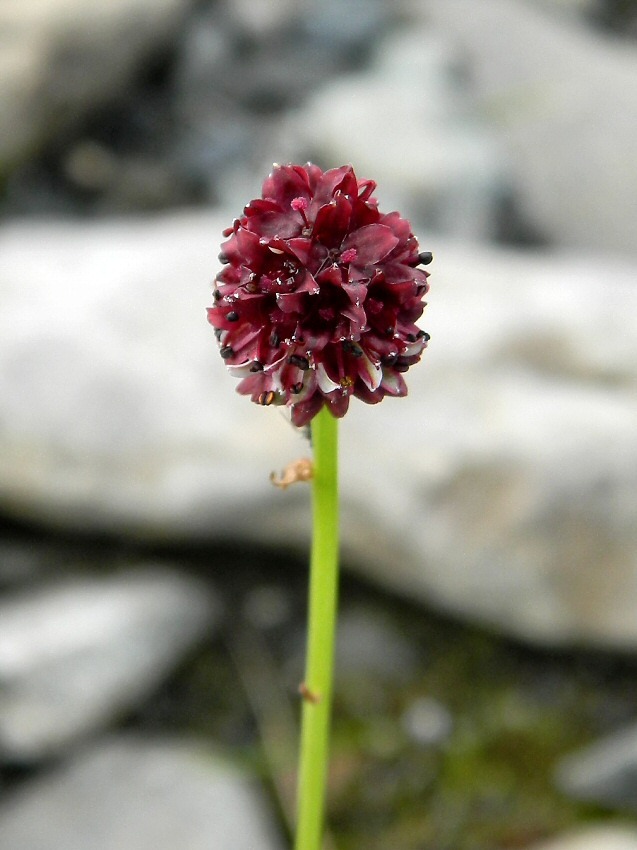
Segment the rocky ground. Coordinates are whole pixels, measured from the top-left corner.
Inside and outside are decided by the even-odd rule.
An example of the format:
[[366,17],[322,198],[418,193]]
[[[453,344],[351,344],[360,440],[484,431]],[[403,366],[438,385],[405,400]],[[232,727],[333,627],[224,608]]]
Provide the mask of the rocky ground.
[[[303,671],[305,560],[263,547],[163,546],[45,534],[15,524],[4,528],[3,610],[0,619],[0,673],[4,685],[0,716],[1,785],[0,834],[3,847],[63,848],[174,847],[286,847],[293,802],[298,683]],[[637,694],[634,658],[597,652],[538,650],[441,616],[420,603],[399,601],[346,574],[342,590],[329,818],[338,847],[471,848],[530,847],[629,850],[634,846],[634,722]]]
[[637,847],[635,811],[636,740],[637,465],[636,112],[635,16],[629,4],[580,0],[555,4],[517,0],[325,3],[122,0],[115,4],[30,1],[0,9],[0,216],[0,788],[0,846],[18,850],[160,850],[174,846],[277,850],[289,845],[296,741],[296,689],[302,670],[309,493],[272,491],[267,475],[308,450],[284,417],[236,397],[204,319],[221,231],[254,193],[272,161],[313,159],[324,166],[347,161],[378,181],[381,205],[403,209],[436,261],[424,326],[433,339],[405,400],[354,406],[341,427],[344,582],[330,810],[335,847],[374,850],[632,850]]

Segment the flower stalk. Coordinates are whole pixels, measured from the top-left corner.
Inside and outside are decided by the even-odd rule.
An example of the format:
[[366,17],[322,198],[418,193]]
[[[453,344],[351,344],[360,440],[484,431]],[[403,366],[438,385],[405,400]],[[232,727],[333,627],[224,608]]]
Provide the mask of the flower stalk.
[[276,165],[263,183],[261,197],[253,199],[225,231],[219,259],[223,266],[215,277],[214,304],[207,311],[222,357],[231,374],[240,379],[236,390],[260,406],[286,406],[296,427],[311,426],[315,462],[303,458],[287,466],[280,476],[273,473],[270,481],[282,490],[299,481],[313,481],[313,530],[310,572],[308,641],[306,675],[300,690],[303,702],[295,850],[321,850],[323,842],[338,584],[338,523],[337,420],[347,413],[352,396],[369,405],[408,394],[404,375],[420,360],[430,336],[416,324],[422,315],[429,286],[425,266],[432,262],[432,252],[422,251],[408,221],[397,212],[382,213],[374,196],[375,181],[357,178],[350,164],[324,171],[317,165]]
[[338,591],[338,458],[337,421],[325,406],[316,415],[311,424],[314,459],[312,486],[313,536],[311,552],[307,649],[305,681],[300,688],[303,699],[300,759],[298,781],[298,808],[295,850],[320,850],[322,844],[329,755],[329,737],[333,680],[334,650]]

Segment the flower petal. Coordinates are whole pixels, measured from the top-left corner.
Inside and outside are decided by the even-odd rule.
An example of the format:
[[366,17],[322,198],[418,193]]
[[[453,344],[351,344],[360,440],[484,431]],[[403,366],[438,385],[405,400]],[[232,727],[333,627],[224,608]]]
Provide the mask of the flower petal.
[[236,233],[234,237],[236,250],[243,264],[253,268],[260,267],[266,250],[260,242],[260,237],[256,234],[249,231],[242,226]]
[[305,270],[296,285],[295,291],[298,293],[303,292],[311,294],[318,294],[320,290],[320,286],[313,276],[309,271]]
[[348,199],[342,194],[338,194],[333,200],[319,209],[314,226],[313,237],[329,248],[339,248],[348,230],[352,210],[352,206]]
[[349,407],[350,395],[347,393],[338,392],[340,393],[332,393],[326,398],[330,411],[334,417],[341,418],[345,415]]
[[287,245],[288,249],[303,265],[307,265],[309,261],[313,246],[312,239],[305,237],[295,237],[288,240]]
[[353,248],[357,251],[356,265],[360,266],[377,263],[384,257],[392,251],[399,241],[390,228],[384,225],[375,223],[367,225],[348,235],[343,244],[343,249]]
[[275,167],[263,184],[262,191],[264,199],[272,199],[284,210],[290,208],[291,201],[297,197],[303,197],[310,201],[309,183],[307,174],[301,166],[284,165]]
[[377,390],[371,391],[363,382],[359,381],[355,384],[354,395],[366,403],[371,404],[377,404],[384,398],[386,394],[382,388],[382,384]]
[[318,385],[322,392],[325,394],[341,389],[340,384],[335,382],[329,377],[323,364],[319,363],[316,368],[316,372]]
[[392,369],[384,369],[381,385],[383,389],[388,395],[395,396],[403,396],[407,395],[407,387],[401,374]]
[[288,293],[278,293],[276,296],[276,302],[281,311],[285,313],[298,312],[303,312],[305,302],[307,295],[305,292],[290,292]]
[[305,401],[293,404],[291,410],[292,423],[298,427],[302,427],[309,423],[324,405],[325,401],[324,397],[320,393],[316,393]]
[[303,226],[303,222],[300,216],[293,216],[292,214],[279,211],[266,211],[249,217],[246,227],[251,231],[257,233],[261,236],[270,237],[278,237],[282,239],[287,239],[298,235],[301,231]]
[[366,315],[365,311],[361,305],[352,304],[341,310],[341,315],[350,320],[354,327],[353,330],[359,333],[362,331],[366,324]]
[[312,203],[315,209],[330,202],[348,174],[353,173],[351,166],[344,166],[331,169],[323,173],[316,186]]
[[383,376],[382,368],[374,362],[364,353],[357,358],[358,374],[361,379],[370,390],[374,391],[380,386]]

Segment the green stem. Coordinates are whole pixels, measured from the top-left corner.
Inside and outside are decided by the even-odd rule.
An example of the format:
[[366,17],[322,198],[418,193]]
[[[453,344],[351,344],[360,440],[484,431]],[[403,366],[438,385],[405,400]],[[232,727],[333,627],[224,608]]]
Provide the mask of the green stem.
[[322,843],[327,776],[338,580],[338,508],[337,421],[324,406],[312,422],[312,438],[314,453],[314,463],[312,484],[313,502],[313,529],[310,572],[308,639],[306,664],[305,689],[302,714],[301,747],[298,786],[298,808],[295,850],[320,850]]

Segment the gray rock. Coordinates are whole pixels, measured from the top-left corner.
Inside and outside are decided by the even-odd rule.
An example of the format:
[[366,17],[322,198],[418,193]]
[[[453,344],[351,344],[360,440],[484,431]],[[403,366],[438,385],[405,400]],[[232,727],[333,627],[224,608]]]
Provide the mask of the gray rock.
[[286,589],[278,585],[259,584],[255,586],[246,593],[242,609],[243,615],[250,625],[257,629],[267,631],[284,625],[290,622],[293,614],[293,601]]
[[559,788],[565,793],[577,799],[581,799],[612,807],[627,808],[637,812],[637,726],[633,726],[604,739],[598,741],[589,746],[562,759],[556,769],[556,781]]
[[535,0],[536,7],[540,5],[545,9],[553,14],[557,14],[563,16],[568,16],[586,20],[591,13],[598,0],[556,0]]
[[353,162],[360,177],[374,177],[392,208],[397,208],[450,235],[474,238],[494,235],[502,196],[508,185],[506,162],[496,138],[481,121],[458,76],[458,53],[442,38],[432,36],[425,24],[407,29],[402,29],[380,40],[373,66],[363,73],[346,75],[327,83],[282,125],[280,144],[286,159],[306,158],[308,149],[319,161],[334,165]]
[[206,586],[161,567],[124,572],[112,577],[72,579],[46,587],[5,596],[0,603],[0,757],[15,762],[27,762],[50,756],[120,716],[147,696],[175,666],[186,651],[210,629],[215,620],[216,607]]
[[410,4],[444,39],[451,40],[467,59],[475,99],[492,128],[497,130],[508,159],[509,169],[524,213],[551,240],[560,245],[588,247],[634,253],[637,249],[637,159],[634,154],[637,144],[637,55],[630,45],[604,35],[577,21],[519,0],[486,0],[477,4],[470,0],[430,0]]
[[[336,687],[339,692],[339,698],[352,714],[369,714],[371,705],[382,714],[387,711],[387,694],[409,681],[421,660],[407,635],[401,633],[394,622],[381,609],[369,604],[359,604],[339,611],[335,649],[335,667]],[[288,646],[288,655],[284,663],[286,684],[291,693],[297,690],[305,669],[306,634],[304,629]]]
[[176,135],[175,158],[188,176],[205,191],[206,197],[243,204],[246,184],[262,174],[263,165],[293,154],[281,130],[283,114],[299,107],[311,91],[359,61],[395,17],[394,8],[380,0],[332,0],[318,4],[301,4],[285,0],[245,0],[207,5],[193,11],[178,48],[171,100],[174,125],[170,131]]
[[588,827],[575,831],[562,834],[548,841],[533,845],[529,850],[637,850],[637,830],[629,826],[615,825],[610,824]]
[[[343,554],[347,563],[395,591],[545,645],[581,645],[634,650],[637,645],[637,393],[637,291],[634,265],[597,256],[535,255],[436,242],[433,285],[424,326],[433,336],[423,363],[409,373],[410,397],[371,408],[355,400],[341,428]],[[168,539],[219,538],[306,549],[309,532],[309,487],[274,491],[268,473],[309,452],[307,444],[276,409],[258,407],[235,393],[204,317],[221,231],[233,214],[195,213],[146,221],[6,226],[0,236],[0,501],[2,510],[50,523]]]
[[[291,22],[296,21],[304,11],[307,15],[306,10],[293,0],[226,0],[223,4],[224,10],[237,29],[257,40],[264,40],[277,33],[290,27]],[[215,18],[219,19],[219,9],[214,7]],[[217,8],[221,4],[214,4]]]
[[453,728],[453,719],[449,710],[441,702],[429,697],[419,697],[411,702],[405,710],[401,718],[402,726],[410,739],[421,746],[433,746],[442,744],[448,740]]
[[33,780],[5,800],[0,808],[0,846],[17,850],[170,850],[182,847],[191,850],[278,850],[283,847],[270,814],[249,778],[197,743],[185,741],[149,741],[133,738],[117,738],[94,746],[61,768],[40,779]]
[[17,539],[9,536],[0,540],[0,587],[19,585],[42,573],[44,565],[49,559],[44,551],[39,551]]
[[311,4],[306,7],[306,14],[302,22],[302,27],[311,40],[331,51],[352,51],[375,42],[385,35],[391,24],[395,23],[396,7],[381,0],[326,0],[318,4]]
[[382,612],[371,606],[360,605],[346,610],[339,617],[336,648],[337,660],[336,664],[337,674],[349,677],[361,675],[366,676],[371,674],[374,678],[386,681],[403,682],[407,680],[418,664],[418,657],[411,643]]
[[120,214],[133,210],[142,211],[162,209],[183,204],[191,189],[188,178],[181,167],[169,157],[147,154],[124,155],[89,139],[82,139],[73,145],[64,159],[63,166],[66,178],[81,192],[87,192],[100,199],[94,201],[94,209],[101,213]]
[[39,0],[25,0],[19,3],[3,3],[0,8],[0,113],[4,117],[0,126],[0,162],[5,168],[39,148],[57,131],[75,123],[80,116],[111,100],[127,82],[151,52],[167,42],[190,5],[190,0],[120,0],[116,3],[105,4],[95,0],[54,0],[44,3]]

